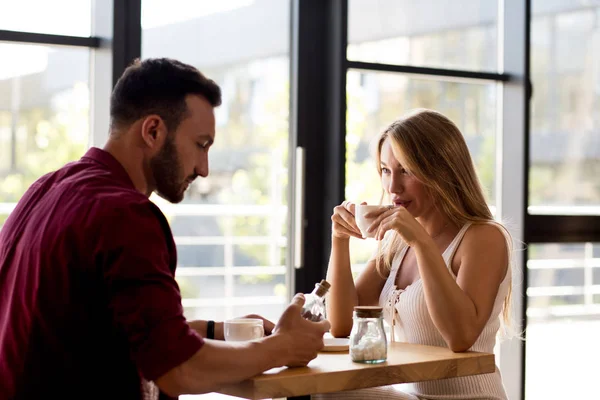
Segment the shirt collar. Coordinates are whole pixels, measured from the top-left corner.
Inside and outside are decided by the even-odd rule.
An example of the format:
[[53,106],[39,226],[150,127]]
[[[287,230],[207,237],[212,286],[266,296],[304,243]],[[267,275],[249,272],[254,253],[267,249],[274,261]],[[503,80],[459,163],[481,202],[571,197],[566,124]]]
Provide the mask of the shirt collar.
[[121,182],[128,185],[135,189],[135,186],[132,181],[129,175],[120,162],[112,155],[108,152],[99,148],[95,147],[90,147],[82,158],[86,158],[101,164],[107,167],[109,171],[115,175]]

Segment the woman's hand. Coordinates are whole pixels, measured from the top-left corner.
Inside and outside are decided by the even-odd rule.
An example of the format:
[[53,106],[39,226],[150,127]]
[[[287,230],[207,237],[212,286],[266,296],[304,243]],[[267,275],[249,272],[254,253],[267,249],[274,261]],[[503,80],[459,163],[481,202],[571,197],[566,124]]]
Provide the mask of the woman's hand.
[[391,206],[387,209],[369,212],[365,216],[368,218],[376,218],[368,229],[368,232],[376,231],[375,239],[379,241],[383,239],[387,231],[395,230],[407,244],[412,247],[419,242],[426,240],[430,238],[427,232],[422,226],[405,208],[400,206],[396,207]]
[[332,223],[332,236],[341,239],[349,239],[350,236],[363,239],[362,235],[355,221],[355,204],[345,200],[341,205],[334,207],[333,214],[331,217]]

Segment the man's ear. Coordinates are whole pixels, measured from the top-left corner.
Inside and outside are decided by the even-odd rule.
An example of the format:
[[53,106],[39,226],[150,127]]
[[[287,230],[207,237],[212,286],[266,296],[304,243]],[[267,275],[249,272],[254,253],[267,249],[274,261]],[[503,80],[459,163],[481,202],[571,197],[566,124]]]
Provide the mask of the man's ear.
[[141,127],[141,136],[143,141],[148,148],[156,151],[161,148],[167,135],[167,129],[165,124],[161,117],[157,115],[149,115],[143,119]]

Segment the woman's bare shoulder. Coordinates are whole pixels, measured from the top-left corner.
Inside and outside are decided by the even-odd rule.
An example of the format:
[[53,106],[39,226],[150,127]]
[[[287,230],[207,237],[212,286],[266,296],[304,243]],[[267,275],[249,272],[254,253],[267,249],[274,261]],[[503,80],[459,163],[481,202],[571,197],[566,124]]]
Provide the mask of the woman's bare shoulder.
[[494,222],[488,223],[474,223],[468,228],[462,241],[456,253],[459,263],[464,259],[473,257],[480,258],[489,258],[487,257],[507,259],[509,252],[509,242],[510,238],[507,232],[502,225]]

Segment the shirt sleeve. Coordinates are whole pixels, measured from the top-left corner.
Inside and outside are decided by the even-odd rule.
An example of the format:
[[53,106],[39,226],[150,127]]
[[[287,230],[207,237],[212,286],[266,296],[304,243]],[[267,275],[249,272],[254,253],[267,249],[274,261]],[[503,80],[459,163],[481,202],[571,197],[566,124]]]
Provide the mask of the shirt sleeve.
[[187,360],[200,349],[204,342],[202,338],[189,327],[183,315],[183,310],[179,288],[174,278],[176,258],[171,232],[164,216],[157,214],[150,204],[136,204],[124,210],[113,210],[113,217],[105,220],[102,230],[106,241],[106,247],[102,259],[104,276],[110,311],[116,331],[126,337],[130,352],[130,356],[145,379],[153,381]]

